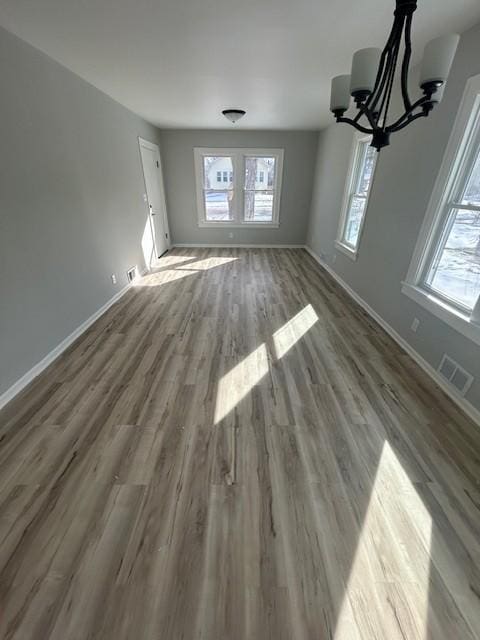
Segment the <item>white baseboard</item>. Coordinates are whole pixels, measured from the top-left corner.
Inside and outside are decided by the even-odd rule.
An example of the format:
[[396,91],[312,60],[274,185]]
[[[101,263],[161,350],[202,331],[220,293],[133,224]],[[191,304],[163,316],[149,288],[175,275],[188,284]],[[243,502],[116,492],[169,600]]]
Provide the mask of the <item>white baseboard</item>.
[[326,263],[306,244],[305,249],[334,279],[399,345],[433,380],[456,405],[460,407],[476,424],[480,426],[480,411],[464,397],[459,395],[423,357],[403,338],[365,301]]
[[252,243],[248,244],[216,244],[194,243],[174,243],[171,248],[270,248],[285,249],[289,248],[296,249],[301,249],[305,248],[305,244],[256,244]]
[[[120,299],[135,282],[135,281],[127,285],[118,292],[93,314],[79,326],[39,362],[27,372],[0,396],[0,409],[4,406],[19,393],[35,378],[57,358],[83,333],[101,316],[116,302]],[[140,273],[144,276],[145,270]]]

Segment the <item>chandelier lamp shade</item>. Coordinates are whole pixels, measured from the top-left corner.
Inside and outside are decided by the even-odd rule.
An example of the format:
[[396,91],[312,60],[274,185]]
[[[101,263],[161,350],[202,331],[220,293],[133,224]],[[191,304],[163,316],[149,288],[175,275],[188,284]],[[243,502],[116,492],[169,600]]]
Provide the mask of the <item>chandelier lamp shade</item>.
[[[412,18],[417,6],[417,0],[396,0],[393,27],[384,49],[370,48],[361,49],[354,54],[350,75],[340,75],[332,79],[330,109],[333,113],[337,122],[350,124],[358,130],[372,136],[371,146],[378,150],[389,145],[391,134],[397,132],[419,118],[427,117],[434,107],[441,99],[459,41],[459,34],[451,34],[439,37],[429,42],[425,48],[420,71],[419,85],[422,92],[422,96],[412,102],[408,91],[409,69],[412,50],[411,40]],[[403,44],[403,60],[399,68],[400,74],[399,79],[404,113],[390,122],[388,117],[391,105],[392,94],[396,79],[402,46]],[[345,112],[349,109],[352,96],[358,111],[353,118],[345,117]]]

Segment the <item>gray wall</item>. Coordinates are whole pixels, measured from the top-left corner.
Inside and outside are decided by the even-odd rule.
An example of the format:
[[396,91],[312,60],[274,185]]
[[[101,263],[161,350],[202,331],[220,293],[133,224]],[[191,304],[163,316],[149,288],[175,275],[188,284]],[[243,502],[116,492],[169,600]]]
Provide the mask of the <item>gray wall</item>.
[[[146,206],[142,199],[144,189],[137,135],[157,142],[158,131],[94,88],[29,45],[0,28],[0,69],[1,87],[0,112],[0,306],[0,395],[126,284],[126,268],[134,264],[144,267],[141,240],[146,220]],[[110,277],[115,272],[119,282],[113,286]]]
[[[334,246],[354,131],[345,125],[332,125],[320,134],[307,244],[318,254],[433,367],[437,368],[443,353],[447,352],[475,377],[475,381],[467,395],[468,400],[480,410],[480,348],[401,293],[401,281],[405,278],[419,232],[465,86],[466,80],[473,75],[480,73],[480,26],[463,34],[443,102],[431,116],[412,125],[392,138],[392,145],[380,153],[356,263],[336,250]],[[414,317],[419,317],[421,324],[416,334],[409,330]]]
[[[162,130],[161,135],[161,148],[170,231],[173,243],[241,244],[245,243],[260,244],[304,244],[309,216],[317,140],[317,134],[312,132],[287,132],[215,130]],[[198,228],[193,147],[240,147],[281,148],[285,149],[279,228],[226,229]],[[228,238],[232,231],[235,237]]]

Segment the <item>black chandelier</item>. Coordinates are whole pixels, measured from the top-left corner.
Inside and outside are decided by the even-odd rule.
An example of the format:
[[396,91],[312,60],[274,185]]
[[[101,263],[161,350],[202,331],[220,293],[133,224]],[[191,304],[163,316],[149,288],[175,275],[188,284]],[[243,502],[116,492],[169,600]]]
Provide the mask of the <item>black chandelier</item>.
[[[428,116],[436,103],[440,102],[459,39],[456,33],[437,38],[428,43],[425,49],[421,68],[419,85],[424,95],[412,103],[408,90],[409,67],[412,49],[411,44],[411,31],[413,14],[417,7],[417,0],[396,0],[393,26],[384,50],[370,48],[358,50],[353,57],[351,75],[341,75],[332,79],[331,108],[337,122],[343,122],[351,125],[361,132],[372,135],[371,145],[379,151],[383,147],[388,146],[391,134],[402,129],[418,118]],[[402,40],[404,40],[404,55],[402,64],[400,82],[404,113],[388,125],[388,115]],[[358,113],[354,118],[343,117],[350,105],[350,95],[354,98]]]

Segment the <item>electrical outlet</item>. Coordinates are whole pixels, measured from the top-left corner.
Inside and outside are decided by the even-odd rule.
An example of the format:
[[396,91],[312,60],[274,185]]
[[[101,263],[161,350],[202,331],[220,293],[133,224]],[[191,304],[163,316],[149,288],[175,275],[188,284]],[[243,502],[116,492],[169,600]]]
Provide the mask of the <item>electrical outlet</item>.
[[335,263],[336,261],[336,253],[333,253],[332,259],[332,263]]
[[419,319],[415,317],[411,325],[411,330],[416,333],[419,327],[420,323]]
[[229,232],[228,236],[230,239],[234,238],[234,234],[233,232]]
[[117,279],[115,274],[112,274],[111,277],[112,283],[115,284],[117,283]]

